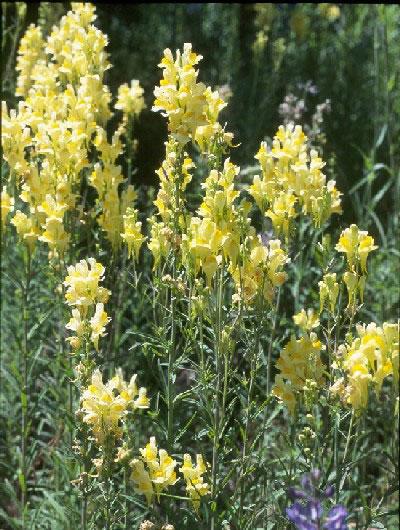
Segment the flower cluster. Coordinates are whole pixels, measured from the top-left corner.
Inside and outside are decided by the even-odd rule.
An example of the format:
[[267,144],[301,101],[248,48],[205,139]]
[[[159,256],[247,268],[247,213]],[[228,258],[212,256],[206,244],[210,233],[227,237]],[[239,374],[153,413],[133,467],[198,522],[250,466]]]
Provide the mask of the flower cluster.
[[365,286],[367,270],[367,259],[370,252],[378,248],[374,243],[374,239],[365,231],[361,231],[356,225],[352,224],[351,226],[343,231],[336,246],[335,247],[337,251],[345,254],[348,267],[348,269],[343,276],[343,280],[346,286],[348,294],[348,307],[354,307],[356,303],[358,293],[362,303]]
[[120,86],[118,90],[118,97],[116,105],[115,103],[115,108],[122,111],[126,117],[139,115],[145,107],[144,99],[143,95],[144,91],[140,84],[138,80],[131,80],[131,86],[129,87],[127,83]]
[[320,301],[320,314],[323,310],[326,305],[327,305],[332,315],[335,311],[336,302],[339,294],[339,285],[336,279],[336,273],[328,273],[324,275],[322,280],[318,283],[319,287]]
[[155,437],[151,437],[149,442],[145,448],[140,449],[141,457],[133,459],[130,463],[132,471],[131,477],[136,486],[135,491],[146,496],[147,504],[151,504],[154,495],[156,495],[158,502],[161,493],[170,486],[175,484],[178,480],[175,470],[177,463],[164,449],[158,449]]
[[349,404],[356,410],[364,409],[368,402],[368,392],[370,384],[374,386],[377,394],[379,394],[384,379],[392,374],[396,386],[399,379],[399,324],[385,323],[380,327],[373,323],[366,325],[357,325],[357,331],[358,337],[348,345],[344,345],[339,351],[341,355],[336,364],[345,371],[345,378],[339,378],[331,388],[332,392],[339,395],[343,401]]
[[334,493],[333,487],[329,486],[322,492],[318,491],[318,486],[321,475],[319,470],[312,470],[311,473],[304,475],[301,480],[301,489],[290,488],[289,492],[289,496],[293,499],[294,503],[286,509],[286,514],[290,522],[292,522],[297,530],[317,530],[321,529],[328,530],[347,530],[348,527],[346,521],[347,515],[347,511],[344,506],[339,504],[332,507],[326,515],[324,516],[323,501],[332,497]]
[[220,112],[225,108],[227,104],[222,98],[218,90],[212,91],[211,87],[207,87],[205,94],[207,105],[206,109],[207,125],[201,125],[197,127],[194,139],[198,146],[201,152],[215,157],[215,162],[219,162],[219,153],[225,153],[228,147],[232,147],[233,134],[224,130],[218,119]]
[[169,131],[176,140],[183,145],[195,136],[197,127],[207,124],[206,112],[207,102],[205,93],[206,89],[205,84],[197,82],[198,71],[194,68],[203,57],[193,52],[191,44],[185,42],[183,52],[177,51],[175,61],[170,49],[166,49],[159,67],[163,69],[163,78],[160,82],[160,86],[155,88],[154,93],[156,98],[152,110],[157,111],[161,110],[164,116],[168,117],[168,125]]
[[99,369],[95,369],[91,379],[91,383],[83,392],[81,398],[81,407],[83,414],[83,422],[87,423],[92,428],[97,444],[102,445],[107,437],[119,438],[122,434],[121,422],[128,412],[138,409],[145,409],[149,407],[149,399],[146,394],[146,389],[143,387],[138,389],[136,381],[137,375],[132,376],[129,383],[124,381],[122,371],[119,369],[114,377],[105,384],[103,383],[102,376]]
[[309,332],[313,329],[318,327],[320,324],[318,317],[311,308],[305,311],[304,307],[300,312],[293,316],[293,320],[296,325],[304,332]]
[[170,49],[164,50],[164,56],[159,66],[163,71],[163,78],[160,82],[160,86],[156,87],[154,91],[155,99],[152,111],[161,111],[164,116],[168,118],[168,129],[171,135],[180,145],[184,145],[190,140],[196,142],[201,152],[214,156],[218,159],[218,152],[225,151],[227,146],[232,146],[233,134],[225,131],[218,121],[219,114],[226,105],[218,90],[214,90],[197,81],[198,72],[195,67],[203,57],[193,52],[191,43],[185,43],[183,51],[177,50],[175,61]]
[[[77,334],[68,339],[73,349],[76,350],[82,346],[82,342],[90,339],[97,350],[98,346],[99,338],[105,335],[105,327],[110,320],[107,314],[104,310],[104,303],[106,303],[111,292],[98,284],[104,279],[105,268],[93,258],[88,258],[88,260],[82,260],[74,266],[68,266],[68,274],[65,279],[64,285],[67,289],[65,294],[66,302],[69,306],[73,307],[72,312],[72,317],[65,327]],[[90,317],[94,308],[94,314]]]
[[202,455],[198,454],[196,456],[196,466],[193,466],[192,459],[189,454],[184,454],[183,465],[179,470],[183,475],[186,482],[186,490],[190,497],[196,512],[199,509],[201,497],[209,494],[210,490],[209,485],[204,482],[203,475],[207,471]]
[[185,261],[194,268],[196,274],[201,268],[205,273],[209,284],[223,258],[236,266],[240,244],[240,235],[238,223],[238,214],[234,202],[240,193],[234,189],[234,180],[240,169],[226,158],[222,171],[212,170],[202,186],[205,191],[204,199],[198,211],[199,217],[191,217],[189,231],[184,236],[184,247]]
[[263,244],[262,238],[249,238],[248,246],[252,249],[244,254],[243,261],[243,266],[234,268],[233,277],[236,288],[236,292],[234,296],[234,300],[238,301],[242,299],[245,304],[251,304],[259,293],[271,305],[273,301],[275,288],[280,286],[287,280],[287,274],[282,270],[285,264],[289,262],[287,255],[281,247],[281,242],[278,240],[270,240],[268,246]]
[[320,225],[333,213],[340,213],[340,192],[336,189],[334,180],[326,181],[326,177],[321,171],[325,164],[312,148],[309,153],[307,146],[307,138],[300,127],[290,124],[285,127],[281,125],[274,138],[272,148],[268,149],[267,144],[263,142],[255,158],[261,163],[262,177],[256,175],[249,190],[255,201],[263,214],[270,218],[276,231],[288,237],[291,221],[297,217],[300,209],[306,215],[311,215],[316,225]]
[[153,215],[149,220],[151,235],[148,246],[154,257],[154,267],[156,267],[162,258],[166,258],[170,250],[172,244],[175,249],[178,250],[180,242],[178,235],[184,228],[186,224],[186,203],[184,195],[185,190],[192,178],[190,171],[194,166],[192,160],[173,137],[169,137],[169,139],[166,143],[166,156],[161,166],[156,172],[160,179],[160,187],[154,204],[157,208],[161,220],[156,219]]
[[[93,25],[95,18],[95,7],[88,3],[72,3],[72,9],[61,20],[59,26],[55,26],[46,41],[42,37],[40,28],[33,25],[29,27],[20,45],[17,64],[18,77],[16,95],[24,98],[15,109],[8,110],[6,104],[2,103],[2,136],[3,156],[10,168],[10,174],[21,187],[20,199],[26,204],[26,213],[17,209],[15,226],[21,240],[29,243],[31,251],[38,239],[48,244],[51,256],[63,256],[70,240],[67,227],[73,217],[82,217],[83,208],[77,206],[83,171],[89,169],[95,148],[101,161],[95,166],[90,182],[97,190],[101,199],[102,214],[99,221],[115,248],[121,240],[123,217],[134,198],[133,190],[127,190],[119,199],[118,186],[124,180],[115,160],[122,151],[120,136],[125,133],[126,123],[124,119],[113,138],[112,145],[107,140],[105,127],[112,114],[110,107],[111,95],[107,86],[103,83],[104,72],[110,67],[105,50],[108,37]],[[136,94],[129,92],[130,112],[135,100],[135,114],[143,108],[139,85],[133,85]]]
[[123,216],[123,231],[121,234],[121,238],[124,240],[128,247],[128,257],[134,257],[137,261],[139,258],[139,252],[142,245],[145,239],[143,235],[141,230],[142,224],[138,219],[138,212],[135,208],[128,207],[125,214]]
[[272,393],[284,403],[292,414],[294,413],[297,397],[304,389],[310,386],[310,382],[317,387],[321,385],[324,381],[323,373],[324,367],[320,357],[320,353],[323,348],[315,333],[311,332],[309,335],[305,333],[298,341],[293,336],[281,352],[278,360],[275,365],[281,372],[275,376],[275,384],[273,388]]
[[374,239],[365,231],[360,231],[356,225],[352,224],[351,226],[343,231],[335,248],[339,252],[345,253],[349,269],[354,272],[361,269],[361,273],[366,273],[367,269],[366,265],[368,254],[372,251],[378,248],[374,243]]
[[26,31],[20,42],[17,59],[16,70],[18,73],[17,81],[16,96],[26,97],[32,84],[31,74],[33,69],[39,60],[44,60],[45,56],[44,47],[44,43],[41,28],[31,24]]

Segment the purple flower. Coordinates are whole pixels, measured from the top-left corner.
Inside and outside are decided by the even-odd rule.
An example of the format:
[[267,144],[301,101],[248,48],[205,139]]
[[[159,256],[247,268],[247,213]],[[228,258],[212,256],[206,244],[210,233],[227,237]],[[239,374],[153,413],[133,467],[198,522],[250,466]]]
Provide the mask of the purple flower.
[[340,505],[335,505],[329,512],[325,520],[324,528],[327,530],[347,530],[346,520],[348,513],[344,506]]
[[318,487],[321,475],[319,470],[314,469],[308,474],[303,475],[301,482],[302,489],[290,488],[287,493],[294,502],[291,506],[286,509],[286,514],[288,518],[295,526],[297,530],[349,530],[346,523],[347,511],[342,505],[337,505],[331,508],[328,514],[324,518],[324,512],[322,504],[322,500],[332,497],[334,490],[333,486],[328,485],[324,492],[320,492]]

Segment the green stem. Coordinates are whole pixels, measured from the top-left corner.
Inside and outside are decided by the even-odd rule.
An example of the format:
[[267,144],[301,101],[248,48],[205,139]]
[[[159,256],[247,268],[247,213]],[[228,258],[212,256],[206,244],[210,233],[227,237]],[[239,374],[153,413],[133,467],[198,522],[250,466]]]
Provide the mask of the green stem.
[[[174,406],[174,378],[176,351],[176,293],[174,292],[177,273],[177,254],[178,248],[175,248],[173,253],[172,272],[172,283],[170,304],[171,324],[170,346],[168,355],[167,394],[168,409],[167,422],[167,435],[168,447],[170,451],[173,449],[173,428]],[[180,230],[179,229],[180,201],[182,175],[183,155],[183,151],[179,151],[177,155],[175,181],[174,191],[175,195],[173,218],[174,238],[173,244],[177,247],[177,242]]]
[[[217,480],[219,464],[219,443],[221,419],[223,416],[223,411],[221,411],[220,397],[221,387],[221,381],[222,373],[220,349],[221,349],[221,336],[222,298],[222,269],[219,269],[216,274],[216,324],[214,350],[215,356],[216,375],[217,376],[214,415],[214,432],[213,443],[212,466],[212,489],[211,493],[213,502],[215,503],[217,498]],[[216,507],[214,507],[211,519],[211,530],[215,530],[216,518]]]
[[171,333],[168,363],[168,375],[167,373],[168,381],[167,393],[168,407],[168,447],[171,452],[173,445],[173,426],[174,390],[173,386],[174,372],[175,352],[176,332],[176,309],[175,305],[176,299],[173,291],[176,275],[176,258],[174,254],[173,261],[173,268],[172,272],[173,280],[173,285],[171,291]]
[[25,509],[27,501],[27,482],[28,478],[27,459],[28,416],[28,373],[29,351],[28,336],[29,314],[29,296],[31,276],[31,254],[29,248],[26,246],[26,281],[23,292],[23,317],[24,323],[23,330],[24,334],[23,347],[22,370],[21,410],[22,414],[21,435],[21,473],[22,477],[21,484],[21,511],[23,524],[25,525]]
[[266,392],[268,397],[270,390],[270,380],[271,364],[272,350],[277,324],[279,307],[280,301],[281,289],[279,286],[278,290],[275,308],[274,309],[273,323],[271,333],[268,349],[267,356],[267,385]]
[[[342,469],[346,463],[347,454],[349,449],[351,436],[351,432],[353,427],[354,418],[355,414],[354,415],[354,410],[353,408],[351,415],[351,416],[348,433],[347,432],[346,443],[345,448],[343,456],[342,465]],[[344,482],[346,478],[346,474],[343,474],[342,477],[340,486],[340,490],[343,488]]]

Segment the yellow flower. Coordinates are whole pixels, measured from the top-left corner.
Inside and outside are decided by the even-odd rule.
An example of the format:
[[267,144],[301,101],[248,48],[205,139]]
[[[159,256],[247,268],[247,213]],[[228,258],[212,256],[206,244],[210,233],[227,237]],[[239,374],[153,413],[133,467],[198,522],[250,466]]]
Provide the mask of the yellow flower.
[[140,84],[138,80],[131,80],[131,85],[129,88],[127,83],[120,86],[118,90],[118,99],[115,108],[123,111],[124,115],[133,115],[138,116],[145,107],[143,95],[144,91]]
[[326,302],[328,302],[330,311],[333,314],[335,310],[336,303],[339,292],[339,285],[336,280],[336,273],[328,273],[323,276],[323,280],[318,283],[320,292],[320,314],[323,310],[324,306]]
[[68,266],[68,274],[65,279],[64,284],[67,288],[65,297],[68,305],[75,306],[80,310],[82,315],[85,316],[88,307],[98,302],[105,303],[110,295],[109,291],[98,285],[104,278],[105,268],[93,258],[89,258],[86,260],[82,260],[74,266]]
[[159,65],[163,70],[163,78],[154,91],[155,99],[152,110],[157,111],[161,110],[163,115],[168,117],[168,128],[173,137],[181,144],[186,144],[190,139],[194,138],[197,127],[207,124],[206,110],[207,106],[207,101],[205,93],[207,87],[202,83],[197,83],[198,71],[194,68],[203,57],[192,52],[192,44],[185,43],[183,53],[177,51],[175,61],[170,49],[164,50],[164,57]]
[[234,269],[231,265],[230,269],[236,286],[236,293],[233,300],[243,300],[245,304],[251,304],[255,301],[257,293],[261,293],[264,298],[268,303],[272,303],[274,294],[274,288],[281,286],[287,280],[287,275],[282,269],[289,259],[281,247],[280,240],[271,240],[268,246],[263,245],[260,240],[252,239],[250,255],[245,257],[243,265],[239,265]]
[[210,493],[209,485],[205,483],[202,475],[206,472],[206,467],[201,454],[196,454],[196,466],[193,466],[192,460],[190,454],[184,454],[184,459],[183,466],[179,470],[183,475],[186,482],[186,490],[190,497],[196,512],[199,509],[201,497]]
[[94,345],[96,350],[98,351],[98,346],[99,338],[105,336],[105,326],[109,323],[111,319],[109,318],[107,314],[104,310],[104,303],[97,303],[95,312],[94,316],[90,319],[91,333],[91,340]]
[[84,391],[82,397],[82,409],[84,413],[83,421],[91,426],[97,441],[100,445],[104,442],[106,436],[120,437],[122,433],[120,425],[120,421],[126,413],[126,404],[121,396],[115,396],[110,385],[104,385],[100,371],[96,369],[92,376],[92,382]]
[[313,381],[320,387],[324,382],[323,372],[325,367],[320,358],[320,352],[323,348],[315,333],[310,333],[309,335],[305,333],[298,341],[293,336],[281,352],[276,365],[280,372],[276,377],[275,384],[272,393],[285,403],[288,407],[290,412],[293,414],[296,402],[296,396],[301,392],[308,381]]
[[133,459],[130,463],[132,470],[131,477],[135,484],[135,492],[140,494],[145,495],[148,504],[150,505],[154,494],[153,485],[148,471],[145,469],[143,460],[137,459]]
[[312,309],[308,309],[307,312],[303,308],[300,312],[293,316],[293,322],[303,330],[301,331],[310,331],[320,325],[320,322],[317,316]]
[[149,407],[150,401],[146,394],[148,394],[145,387],[138,388],[136,381],[137,379],[137,374],[133,375],[128,383],[123,379],[122,369],[117,369],[115,377],[111,379],[109,384],[119,392],[121,397],[125,400],[127,408],[131,407],[133,410],[138,409],[145,409]]
[[296,399],[295,394],[291,385],[290,382],[285,382],[283,376],[278,374],[275,378],[275,382],[274,386],[272,390],[272,394],[277,397],[280,401],[284,403],[287,408],[292,415],[294,414],[296,405]]
[[139,252],[145,237],[142,235],[141,230],[142,223],[137,220],[138,211],[132,208],[127,208],[126,213],[123,217],[124,221],[124,231],[121,236],[128,246],[128,257],[133,257],[133,255],[137,261],[139,258]]
[[[151,437],[149,442],[145,448],[140,449],[141,459],[135,459],[131,462],[132,472],[132,478],[136,485],[135,491],[146,496],[147,502],[150,504],[155,493],[158,501],[161,493],[170,486],[175,484],[178,480],[174,470],[177,464],[177,462],[171,458],[165,450],[157,448],[155,437]],[[147,469],[143,465],[145,464]]]
[[16,69],[18,73],[17,81],[16,96],[26,97],[32,84],[31,76],[33,68],[37,62],[45,57],[44,50],[44,43],[40,27],[31,24],[26,31],[20,42],[18,52]]
[[33,251],[35,244],[40,234],[39,230],[36,226],[32,218],[30,218],[25,214],[18,210],[17,210],[14,216],[11,220],[11,222],[15,227],[18,235],[21,240],[26,243],[31,252]]
[[31,132],[26,122],[26,114],[25,110],[26,106],[23,101],[18,103],[18,111],[11,109],[8,115],[7,105],[5,101],[2,101],[2,129],[1,134],[3,157],[7,162],[12,170],[16,173],[17,178],[20,179],[24,172],[28,169],[28,165],[25,159],[25,149],[32,144]]
[[351,226],[343,231],[335,248],[339,252],[345,253],[350,270],[357,272],[357,265],[360,264],[362,274],[367,271],[366,263],[368,255],[370,252],[379,248],[374,243],[374,239],[365,231],[360,231],[356,225],[352,224]]
[[152,252],[154,260],[154,269],[158,266],[162,258],[166,258],[168,256],[171,246],[171,242],[173,234],[171,229],[167,227],[165,223],[161,222],[157,222],[153,216],[149,221],[151,228],[151,234],[150,239],[148,243],[148,249]]
[[82,409],[84,413],[83,421],[91,426],[97,441],[101,445],[104,441],[106,436],[110,435],[114,437],[118,437],[122,434],[121,423],[127,415],[129,410],[133,410],[139,408],[148,408],[149,401],[146,395],[146,389],[142,388],[138,391],[136,385],[136,374],[132,377],[129,385],[123,380],[122,371],[119,369],[114,377],[104,385],[100,371],[96,369],[92,376],[91,384],[84,391],[81,398],[82,404]]
[[81,318],[80,312],[75,307],[72,311],[72,317],[66,326],[65,325],[66,329],[70,330],[76,333],[76,337],[68,337],[66,340],[70,342],[72,349],[78,349],[81,344],[81,339],[85,332],[85,322]]
[[314,149],[309,150],[307,146],[307,139],[302,130],[301,126],[290,124],[285,127],[280,126],[273,140],[271,149],[263,141],[255,158],[259,161],[263,176],[255,175],[249,191],[263,214],[271,218],[276,230],[281,231],[288,235],[290,219],[297,217],[299,208],[306,215],[311,215],[315,224],[319,225],[323,222],[333,213],[340,213],[340,192],[336,189],[334,181],[326,181],[326,176],[321,172],[325,164]]
[[366,407],[368,402],[368,392],[370,384],[374,385],[376,393],[379,394],[384,379],[392,374],[394,382],[397,386],[398,379],[399,333],[399,324],[384,323],[382,327],[378,327],[374,322],[367,325],[357,325],[357,331],[358,337],[350,344],[345,346],[342,364],[347,378],[347,382],[342,393],[344,400],[357,411]]
[[10,196],[7,192],[6,186],[3,186],[1,194],[1,224],[4,225],[6,221],[7,215],[14,210],[14,198]]
[[298,215],[295,210],[295,205],[297,201],[296,197],[291,193],[285,193],[281,192],[273,201],[270,209],[264,214],[270,218],[274,227],[278,233],[283,232],[287,238],[289,234],[290,219],[294,218]]

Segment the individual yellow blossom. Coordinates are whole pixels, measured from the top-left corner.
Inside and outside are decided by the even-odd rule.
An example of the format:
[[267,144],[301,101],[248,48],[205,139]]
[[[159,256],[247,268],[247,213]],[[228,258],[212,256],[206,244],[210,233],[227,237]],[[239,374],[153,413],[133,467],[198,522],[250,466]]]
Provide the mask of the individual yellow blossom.
[[155,99],[152,111],[161,111],[164,116],[168,117],[168,130],[180,144],[186,144],[190,139],[194,138],[197,127],[207,124],[206,112],[207,102],[205,92],[207,87],[202,83],[197,83],[198,71],[194,68],[203,57],[192,52],[192,45],[185,42],[183,52],[177,51],[175,61],[170,49],[164,50],[164,56],[159,66],[163,71],[163,78],[160,82],[160,86],[156,87],[154,91]]
[[142,223],[137,220],[138,215],[138,211],[132,208],[128,208],[125,215],[123,215],[124,223],[124,232],[120,234],[122,238],[126,243],[128,247],[128,257],[134,257],[137,261],[139,258],[139,252],[142,245],[145,239],[141,231]]
[[48,244],[51,251],[51,255],[58,255],[58,253],[62,257],[68,245],[70,240],[70,236],[65,230],[63,224],[56,220],[52,219],[47,221],[46,222],[45,230],[39,238],[39,240],[44,242]]
[[178,479],[176,475],[175,469],[177,462],[171,458],[164,449],[158,449],[155,437],[151,437],[149,442],[145,448],[140,449],[141,459],[135,459],[131,462],[132,472],[132,478],[136,485],[135,491],[146,496],[147,502],[150,504],[155,493],[158,501],[161,493],[170,486],[175,484]]
[[151,235],[148,244],[148,248],[153,253],[154,263],[153,267],[156,268],[159,264],[162,259],[167,257],[169,253],[171,247],[171,243],[173,238],[173,232],[165,223],[161,222],[157,222],[154,217],[149,219]]
[[323,276],[323,280],[318,283],[320,292],[320,313],[322,312],[326,302],[329,304],[330,313],[334,314],[336,303],[339,293],[339,285],[336,279],[336,273],[328,273]]
[[357,225],[352,224],[351,226],[343,231],[335,248],[339,252],[345,253],[350,270],[357,272],[359,263],[362,273],[366,273],[367,269],[366,264],[368,254],[378,248],[374,243],[374,239],[365,231],[360,231]]
[[201,217],[208,218],[216,222],[220,229],[229,228],[229,225],[233,222],[235,214],[233,206],[235,199],[239,196],[239,192],[234,189],[234,181],[241,169],[233,164],[229,159],[224,160],[224,165],[222,171],[212,170],[202,186],[206,193],[198,212]]
[[121,140],[121,136],[124,129],[118,129],[112,137],[111,144],[107,139],[107,133],[103,127],[97,126],[96,129],[96,134],[93,143],[99,152],[101,156],[101,160],[104,165],[109,164],[114,164],[119,155],[121,155],[123,150],[123,146]]
[[132,470],[131,477],[135,484],[134,492],[145,495],[147,502],[150,505],[152,501],[154,493],[153,486],[148,470],[145,469],[143,460],[138,459],[133,459],[130,463]]
[[358,292],[360,295],[360,299],[362,304],[364,293],[366,280],[365,276],[358,277],[357,273],[346,271],[343,275],[343,280],[346,286],[348,294],[348,308],[355,308]]
[[129,88],[127,83],[120,86],[118,90],[118,97],[116,105],[115,103],[115,108],[123,111],[124,114],[128,116],[131,115],[138,116],[145,107],[143,95],[144,91],[140,84],[138,80],[132,80]]
[[296,404],[296,396],[294,391],[290,383],[285,381],[282,375],[278,374],[275,378],[275,383],[272,392],[279,400],[283,402],[288,409],[293,416],[295,410]]
[[182,467],[178,469],[183,475],[186,482],[186,490],[190,497],[196,512],[199,509],[201,497],[210,493],[210,488],[208,484],[204,482],[203,474],[207,471],[203,458],[201,454],[196,454],[196,466],[193,466],[192,460],[190,454],[184,454],[183,463]]
[[71,346],[75,351],[81,346],[82,342],[82,338],[86,330],[85,321],[82,320],[81,315],[78,309],[74,308],[72,311],[72,316],[65,328],[76,333],[76,336],[70,337],[66,339],[71,345]]
[[150,401],[147,395],[146,388],[142,387],[138,388],[136,380],[137,380],[137,374],[133,375],[128,383],[124,380],[122,371],[120,368],[116,370],[116,375],[111,379],[109,384],[119,392],[121,397],[125,400],[127,407],[131,407],[133,410],[138,409],[144,409],[149,407]]
[[293,413],[296,403],[299,394],[307,384],[308,381],[313,381],[319,386],[323,384],[324,380],[323,373],[325,368],[320,357],[320,353],[323,348],[315,333],[305,334],[297,341],[293,336],[282,351],[276,365],[280,372],[276,377],[275,384],[272,391],[273,394],[285,403],[291,413]]
[[319,326],[320,322],[317,316],[312,309],[308,309],[306,313],[304,307],[300,312],[293,316],[293,320],[295,324],[301,328],[303,332],[310,331]]
[[97,191],[100,199],[103,200],[108,193],[112,193],[115,190],[114,194],[118,195],[117,190],[118,186],[122,183],[124,179],[121,170],[121,166],[114,165],[113,163],[104,162],[103,165],[98,162],[94,164],[93,170],[89,178],[89,182]]
[[99,338],[105,336],[106,332],[105,331],[105,326],[109,323],[111,319],[109,318],[107,314],[104,310],[104,303],[97,303],[95,312],[94,316],[90,319],[91,335],[90,337],[95,347],[96,351],[98,351],[98,346]]
[[103,200],[101,201],[102,211],[98,219],[98,222],[101,227],[106,233],[107,238],[111,243],[113,250],[116,250],[119,246],[122,240],[122,234],[125,215],[128,207],[134,203],[137,195],[132,185],[128,185],[126,189],[122,191],[121,196],[119,196],[117,186],[112,186],[104,196]]
[[14,210],[14,198],[10,196],[7,192],[6,186],[3,186],[1,194],[1,224],[4,225],[6,221],[7,215]]
[[15,226],[17,233],[21,241],[25,242],[32,253],[34,249],[35,244],[40,234],[39,230],[35,224],[34,220],[21,211],[17,210],[14,216],[11,220],[11,224]]

